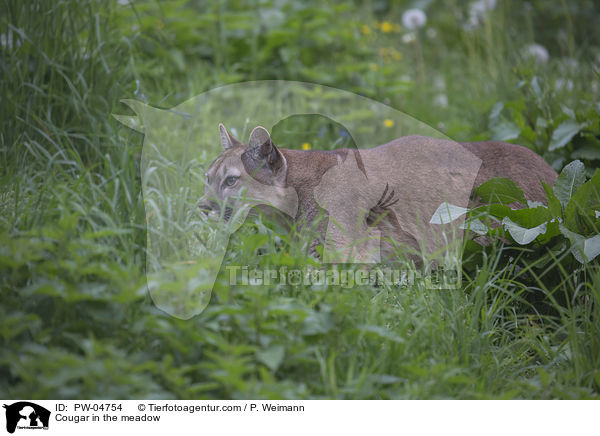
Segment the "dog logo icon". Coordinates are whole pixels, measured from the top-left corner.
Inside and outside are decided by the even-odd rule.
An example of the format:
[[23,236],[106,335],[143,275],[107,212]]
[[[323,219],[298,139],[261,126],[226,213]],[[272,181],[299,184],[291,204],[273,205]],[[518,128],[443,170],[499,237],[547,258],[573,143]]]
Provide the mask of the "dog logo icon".
[[2,405],[6,410],[6,428],[9,433],[14,433],[17,428],[22,429],[48,429],[51,412],[45,408],[34,403],[25,401],[21,401],[8,405]]

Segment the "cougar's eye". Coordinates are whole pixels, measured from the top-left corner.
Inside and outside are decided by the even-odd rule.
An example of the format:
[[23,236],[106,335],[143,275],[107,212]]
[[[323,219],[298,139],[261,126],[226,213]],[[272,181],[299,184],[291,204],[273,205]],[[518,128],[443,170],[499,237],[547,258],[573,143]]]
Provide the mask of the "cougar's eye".
[[229,187],[233,186],[237,181],[239,177],[234,176],[230,176],[225,179],[225,185]]

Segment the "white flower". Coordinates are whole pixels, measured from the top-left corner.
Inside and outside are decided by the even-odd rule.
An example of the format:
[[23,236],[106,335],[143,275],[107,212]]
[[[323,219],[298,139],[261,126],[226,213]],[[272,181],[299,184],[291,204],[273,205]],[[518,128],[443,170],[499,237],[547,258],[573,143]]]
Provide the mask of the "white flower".
[[437,31],[433,28],[431,27],[426,30],[426,35],[431,39],[435,38],[437,35]]
[[486,3],[482,1],[476,1],[478,2],[471,3],[469,8],[469,12],[470,20],[479,22],[479,20],[484,18],[487,11]]
[[549,53],[547,49],[541,45],[536,43],[534,43],[529,45],[524,48],[524,55],[533,58],[536,62],[541,63],[546,63],[549,59]]
[[487,12],[493,10],[496,6],[496,0],[478,0],[478,1],[471,3],[469,7],[469,17],[468,22],[466,25],[467,29],[470,30],[478,27],[481,22],[485,20]]
[[413,43],[416,39],[416,37],[414,33],[408,33],[402,36],[402,42],[406,44],[408,44]]
[[434,97],[433,102],[434,105],[439,107],[444,108],[448,107],[448,99],[446,95],[444,94],[439,94]]
[[412,30],[417,29],[422,27],[426,24],[427,18],[425,13],[422,10],[414,8],[416,9],[409,9],[404,12],[402,16],[402,24],[408,29]]

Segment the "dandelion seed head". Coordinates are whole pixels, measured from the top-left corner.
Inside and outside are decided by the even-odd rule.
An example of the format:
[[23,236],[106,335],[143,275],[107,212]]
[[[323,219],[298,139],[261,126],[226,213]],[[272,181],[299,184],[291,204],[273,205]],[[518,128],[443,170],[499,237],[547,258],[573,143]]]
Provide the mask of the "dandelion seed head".
[[422,27],[426,24],[427,18],[425,12],[419,9],[413,8],[414,9],[409,9],[404,12],[402,16],[402,23],[405,28],[412,30],[417,29]]
[[534,43],[529,45],[524,48],[524,55],[533,59],[539,63],[546,63],[549,59],[549,53],[547,49],[541,45],[536,43]]
[[472,30],[479,26],[485,19],[489,11],[495,9],[496,5],[496,0],[479,0],[474,2],[469,5],[469,15],[467,23],[465,25],[466,30]]

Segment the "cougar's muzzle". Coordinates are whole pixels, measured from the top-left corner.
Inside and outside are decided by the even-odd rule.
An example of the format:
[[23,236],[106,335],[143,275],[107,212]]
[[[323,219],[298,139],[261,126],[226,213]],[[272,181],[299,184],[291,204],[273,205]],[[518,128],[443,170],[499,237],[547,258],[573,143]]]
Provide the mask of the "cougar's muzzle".
[[221,205],[213,200],[202,197],[198,204],[198,208],[207,216],[211,215],[215,218],[222,216],[225,221],[228,221],[231,217],[233,213],[233,208],[226,204]]

